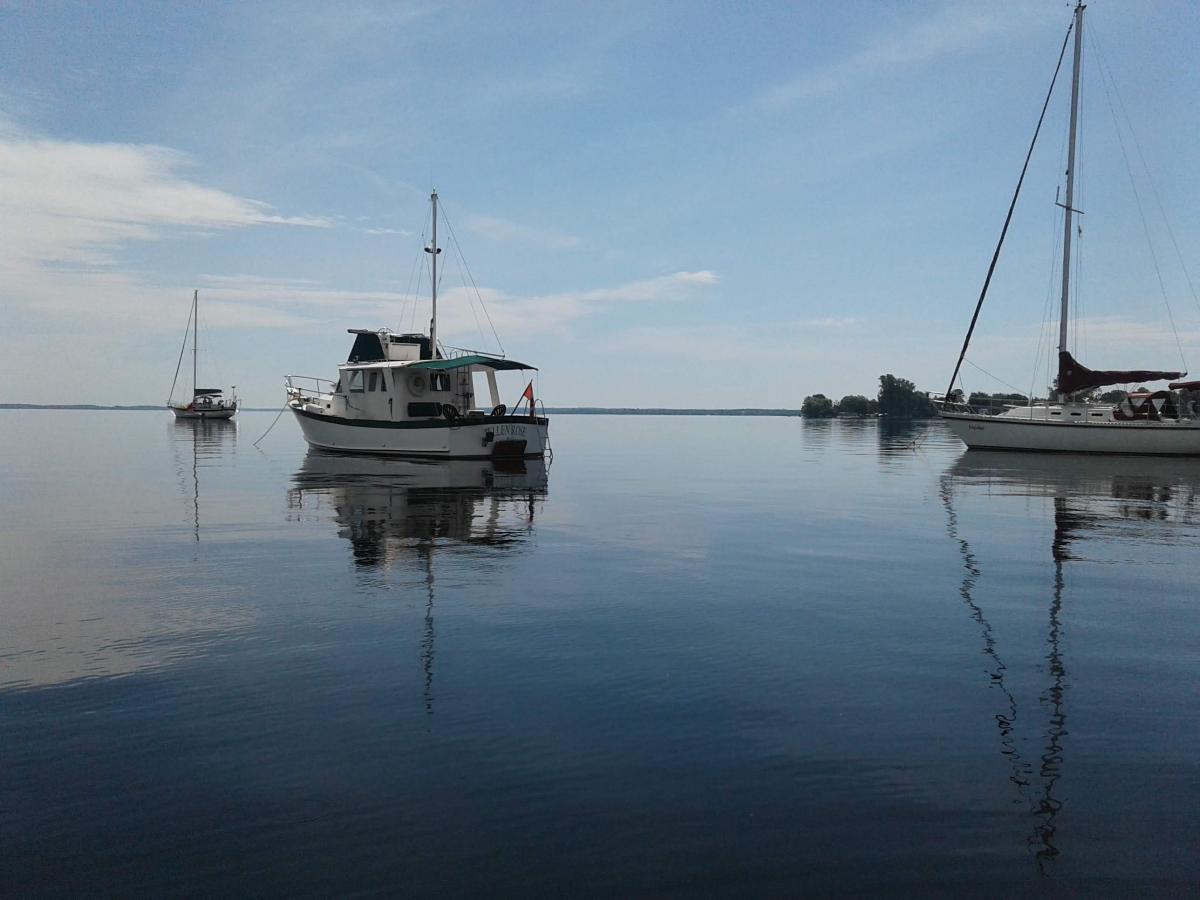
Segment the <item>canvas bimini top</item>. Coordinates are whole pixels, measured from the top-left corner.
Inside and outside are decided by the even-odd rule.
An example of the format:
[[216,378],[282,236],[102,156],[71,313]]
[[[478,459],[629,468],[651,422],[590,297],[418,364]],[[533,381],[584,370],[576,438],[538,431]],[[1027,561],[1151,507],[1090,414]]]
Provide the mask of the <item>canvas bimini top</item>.
[[534,366],[513,360],[476,354],[468,354],[457,358],[425,360],[408,364],[408,368],[413,369],[442,370],[450,370],[474,366],[499,370],[527,370],[538,371]]

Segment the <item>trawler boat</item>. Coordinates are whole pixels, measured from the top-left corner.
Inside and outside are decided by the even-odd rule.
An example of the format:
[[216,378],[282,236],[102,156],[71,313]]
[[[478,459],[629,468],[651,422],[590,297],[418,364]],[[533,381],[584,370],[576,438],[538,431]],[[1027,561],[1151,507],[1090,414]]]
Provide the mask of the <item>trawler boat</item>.
[[[198,291],[194,291],[193,302],[180,356],[167,405],[177,419],[211,420],[232,419],[238,408],[238,402],[235,385],[227,399],[222,388],[197,387],[198,346]],[[173,400],[189,330],[193,341],[192,353],[193,359],[192,398],[187,402]]]
[[[496,373],[509,370],[536,371],[534,366],[490,354],[445,347],[437,339],[437,222],[438,196],[432,193],[432,246],[424,248],[431,256],[432,312],[429,334],[397,334],[387,330],[349,329],[353,342],[346,361],[338,367],[338,378],[333,381],[305,376],[286,377],[287,403],[311,447],[343,452],[453,459],[540,458],[548,448],[548,417],[538,414],[531,380],[511,411],[501,400]],[[475,388],[477,374],[487,381],[487,403],[480,408]]]
[[[1200,456],[1200,414],[1196,401],[1200,382],[1171,380],[1183,378],[1185,372],[1153,370],[1091,370],[1077,361],[1068,349],[1068,316],[1073,228],[1075,169],[1084,4],[1079,2],[1074,11],[1072,24],[1074,47],[1065,201],[1059,204],[1064,210],[1063,246],[1058,347],[1058,375],[1049,402],[1002,408],[999,412],[965,403],[954,389],[1019,194],[1023,170],[955,369],[946,394],[932,397],[943,421],[969,448],[1090,453]],[[1169,380],[1168,390],[1134,392],[1117,404],[1096,404],[1085,399],[1090,392],[1102,386]],[[1040,119],[1025,162],[1027,168],[1042,123]],[[1060,68],[1067,44],[1065,39],[1059,61]]]

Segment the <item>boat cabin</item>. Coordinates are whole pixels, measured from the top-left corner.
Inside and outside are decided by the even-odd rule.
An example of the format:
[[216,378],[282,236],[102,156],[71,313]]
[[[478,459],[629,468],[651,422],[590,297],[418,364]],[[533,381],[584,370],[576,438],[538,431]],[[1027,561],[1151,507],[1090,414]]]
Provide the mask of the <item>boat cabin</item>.
[[[386,329],[380,330],[348,329],[354,337],[346,362],[338,367],[338,377],[329,390],[303,391],[306,407],[310,412],[350,419],[385,421],[470,418],[507,415],[508,411],[501,400],[496,372],[503,370],[535,370],[531,365],[466,350],[450,358],[434,348],[428,336],[423,334],[395,334]],[[478,406],[476,375],[483,375],[484,406]]]

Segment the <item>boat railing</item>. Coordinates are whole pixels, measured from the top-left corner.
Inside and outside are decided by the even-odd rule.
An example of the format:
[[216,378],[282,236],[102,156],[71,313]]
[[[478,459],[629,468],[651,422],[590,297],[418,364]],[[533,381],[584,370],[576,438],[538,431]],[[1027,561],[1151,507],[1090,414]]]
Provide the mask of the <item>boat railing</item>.
[[[929,393],[929,397],[934,406],[941,411],[966,414],[995,416],[1003,414],[1011,410],[1031,406],[1027,403],[1021,403],[999,398],[984,398],[976,397],[965,400],[959,394],[948,398],[942,394]],[[1044,405],[1039,401],[1035,401],[1033,405]]]
[[285,388],[288,399],[323,404],[330,402],[333,396],[336,383],[328,379],[306,376],[289,375],[285,377]]
[[453,359],[465,356],[475,356],[475,355],[500,359],[505,358],[503,353],[499,354],[473,349],[456,347],[444,344],[439,341],[439,350],[444,358]]

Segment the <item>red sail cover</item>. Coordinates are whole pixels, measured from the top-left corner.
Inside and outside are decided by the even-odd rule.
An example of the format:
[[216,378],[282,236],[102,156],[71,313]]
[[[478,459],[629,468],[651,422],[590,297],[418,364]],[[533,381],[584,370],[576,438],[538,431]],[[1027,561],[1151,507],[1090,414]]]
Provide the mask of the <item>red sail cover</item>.
[[1066,351],[1059,351],[1059,372],[1057,386],[1059,392],[1068,394],[1103,386],[1136,382],[1176,379],[1186,374],[1185,372],[1141,370],[1091,370],[1079,363]]

